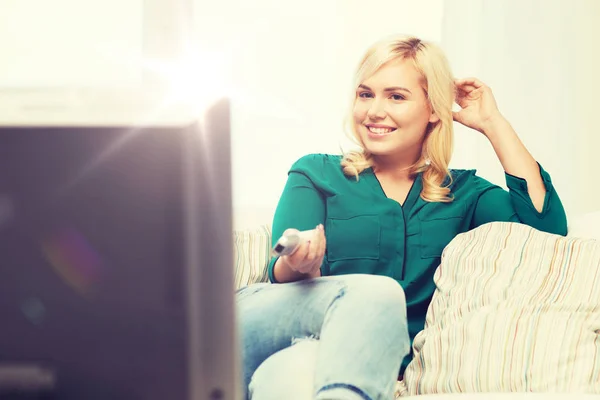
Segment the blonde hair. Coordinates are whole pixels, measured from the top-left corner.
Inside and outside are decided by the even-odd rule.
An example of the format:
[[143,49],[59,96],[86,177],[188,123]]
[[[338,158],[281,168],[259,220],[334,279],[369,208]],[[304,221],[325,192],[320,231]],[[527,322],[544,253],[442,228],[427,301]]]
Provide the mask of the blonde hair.
[[[422,173],[423,188],[420,196],[428,202],[451,202],[453,199],[450,194],[449,186],[453,180],[448,168],[453,149],[453,125],[452,106],[455,96],[455,85],[449,64],[443,52],[437,45],[409,36],[397,36],[377,42],[368,50],[360,63],[355,78],[354,87],[355,91],[363,81],[371,76],[385,64],[394,60],[408,60],[421,75],[423,87],[432,110],[440,120],[429,124],[423,144],[421,157],[410,168],[410,174]],[[363,151],[351,151],[343,153],[342,164],[344,174],[358,178],[359,174],[366,169],[373,166],[373,156],[365,148],[350,112],[346,123],[351,125],[347,131],[351,140],[361,147]],[[442,186],[447,177],[450,181],[446,186]],[[356,100],[354,96],[352,108]]]

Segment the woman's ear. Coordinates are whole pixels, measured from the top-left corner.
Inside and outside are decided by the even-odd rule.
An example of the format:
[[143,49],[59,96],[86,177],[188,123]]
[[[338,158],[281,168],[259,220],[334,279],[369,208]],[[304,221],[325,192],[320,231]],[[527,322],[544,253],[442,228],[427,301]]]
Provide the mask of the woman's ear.
[[429,123],[433,124],[437,123],[440,119],[435,112],[432,104],[431,101],[428,101],[427,107],[428,107],[431,113],[429,120]]
[[432,111],[429,120],[430,123],[437,123],[440,119],[434,111]]

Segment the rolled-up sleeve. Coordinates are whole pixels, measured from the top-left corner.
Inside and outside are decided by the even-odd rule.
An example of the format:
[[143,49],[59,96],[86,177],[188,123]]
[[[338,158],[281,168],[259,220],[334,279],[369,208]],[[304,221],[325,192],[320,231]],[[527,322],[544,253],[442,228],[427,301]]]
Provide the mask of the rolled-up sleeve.
[[477,177],[477,184],[481,190],[478,198],[473,220],[473,227],[495,221],[505,221],[520,222],[539,230],[555,234],[567,235],[567,223],[565,211],[561,201],[552,183],[550,175],[538,164],[542,180],[545,186],[546,192],[541,213],[536,209],[530,197],[526,180],[506,173],[505,177],[508,191],[490,183],[482,178]]

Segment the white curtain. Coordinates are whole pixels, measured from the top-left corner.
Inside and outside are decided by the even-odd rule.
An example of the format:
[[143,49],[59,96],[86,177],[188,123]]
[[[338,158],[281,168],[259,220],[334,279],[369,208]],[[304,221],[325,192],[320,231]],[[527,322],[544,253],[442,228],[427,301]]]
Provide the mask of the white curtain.
[[[597,98],[600,87],[600,26],[596,23],[600,16],[600,0],[447,0],[444,4],[444,14],[442,26],[442,43],[457,77],[476,76],[492,88],[501,111],[509,120],[534,157],[549,171],[570,217],[600,209],[600,153],[600,133],[595,122],[600,114]],[[457,140],[453,166],[461,168],[477,168],[480,175],[504,187],[503,171],[487,139],[476,132],[457,126]]]

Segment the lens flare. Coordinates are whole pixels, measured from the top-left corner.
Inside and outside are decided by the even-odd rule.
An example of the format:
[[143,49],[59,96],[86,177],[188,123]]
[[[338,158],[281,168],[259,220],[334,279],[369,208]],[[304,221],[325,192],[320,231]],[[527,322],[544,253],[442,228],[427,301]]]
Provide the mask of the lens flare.
[[85,295],[91,294],[96,284],[100,281],[102,269],[102,263],[98,254],[82,234],[73,228],[64,228],[53,232],[42,241],[42,250],[46,259],[63,281],[81,294]]

